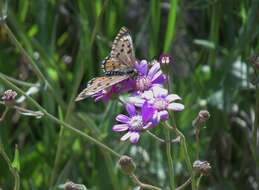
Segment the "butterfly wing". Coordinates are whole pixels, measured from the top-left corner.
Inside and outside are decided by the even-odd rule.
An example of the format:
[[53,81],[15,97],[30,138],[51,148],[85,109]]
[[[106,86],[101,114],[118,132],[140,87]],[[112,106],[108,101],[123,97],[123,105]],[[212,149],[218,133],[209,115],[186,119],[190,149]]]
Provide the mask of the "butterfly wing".
[[133,69],[136,60],[134,50],[132,39],[128,30],[126,27],[122,27],[115,38],[114,43],[113,41],[112,49],[110,54],[103,62],[102,66],[103,70],[106,75],[110,75],[127,74],[133,71]]
[[79,101],[84,99],[95,94],[100,91],[110,87],[130,77],[127,75],[120,75],[118,76],[105,76],[94,78],[88,82],[87,88],[86,88],[76,97],[75,101]]

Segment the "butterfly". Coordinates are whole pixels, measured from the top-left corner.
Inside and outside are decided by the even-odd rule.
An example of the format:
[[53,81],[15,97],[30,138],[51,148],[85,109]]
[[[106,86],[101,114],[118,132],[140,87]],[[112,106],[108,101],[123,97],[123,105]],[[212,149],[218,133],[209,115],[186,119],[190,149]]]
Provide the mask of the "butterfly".
[[79,101],[84,99],[110,87],[132,77],[136,72],[134,67],[136,61],[133,44],[132,39],[128,30],[126,27],[122,27],[119,31],[115,38],[113,42],[112,47],[110,54],[106,57],[102,63],[102,69],[104,73],[104,76],[96,77],[89,81],[86,88],[76,97],[75,101]]

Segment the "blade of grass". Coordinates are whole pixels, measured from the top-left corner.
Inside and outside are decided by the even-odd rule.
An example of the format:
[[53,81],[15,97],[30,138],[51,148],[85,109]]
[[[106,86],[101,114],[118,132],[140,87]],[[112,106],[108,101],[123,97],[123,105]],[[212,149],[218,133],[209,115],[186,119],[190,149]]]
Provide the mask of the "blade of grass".
[[150,7],[150,14],[151,30],[149,30],[150,36],[150,42],[149,55],[150,57],[154,57],[158,51],[159,49],[159,43],[158,43],[160,24],[160,4],[160,0],[151,0]]
[[[216,47],[218,46],[219,34],[220,25],[221,13],[221,3],[222,2],[218,1],[212,6],[211,24],[210,32],[209,41],[213,42]],[[209,64],[212,65],[215,63],[216,59],[216,48],[215,50],[211,50],[209,54],[208,61]]]
[[177,8],[178,0],[171,0],[170,3],[170,8],[167,20],[167,27],[165,37],[163,52],[165,53],[169,53],[170,47],[172,43],[174,35],[176,22],[177,12]]

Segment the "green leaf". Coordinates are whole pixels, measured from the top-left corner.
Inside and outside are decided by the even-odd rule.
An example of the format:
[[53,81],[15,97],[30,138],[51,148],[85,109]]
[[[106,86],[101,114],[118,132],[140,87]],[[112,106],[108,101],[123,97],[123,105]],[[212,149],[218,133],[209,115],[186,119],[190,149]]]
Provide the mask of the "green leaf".
[[170,3],[170,9],[168,17],[166,33],[165,35],[164,50],[163,48],[164,53],[168,53],[174,37],[175,27],[176,23],[177,9],[178,0],[171,0]]
[[17,144],[15,148],[15,153],[13,162],[12,163],[12,167],[15,168],[19,173],[20,169],[20,165],[19,152]]
[[199,39],[195,39],[193,42],[194,44],[204,47],[208,49],[213,49],[214,51],[215,47],[215,44],[212,42],[207,40]]

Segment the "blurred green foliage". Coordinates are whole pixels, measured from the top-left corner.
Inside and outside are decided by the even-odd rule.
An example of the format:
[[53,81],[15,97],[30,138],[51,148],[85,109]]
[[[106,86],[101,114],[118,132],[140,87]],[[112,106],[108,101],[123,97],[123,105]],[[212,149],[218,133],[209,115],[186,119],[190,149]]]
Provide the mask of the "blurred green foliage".
[[[36,74],[30,61],[15,45],[4,27],[0,26],[0,72],[25,83],[17,84],[26,92],[31,84],[40,83],[40,91],[33,96],[48,112],[107,144],[119,153],[131,155],[137,163],[136,173],[142,181],[160,186],[165,190],[168,185],[168,174],[164,145],[157,142],[147,134],[143,134],[138,145],[119,142],[120,135],[112,133],[111,128],[115,121],[114,116],[123,110],[115,100],[106,104],[89,99],[75,104],[74,98],[91,78],[100,74],[100,63],[109,52],[112,41],[121,26],[125,26],[129,28],[133,37],[137,58],[150,60],[159,57],[160,53],[165,52],[172,55],[174,61],[170,72],[173,91],[181,96],[186,107],[185,111],[175,114],[177,125],[185,134],[192,161],[194,161],[196,148],[194,130],[191,123],[201,109],[209,110],[211,117],[205,128],[201,129],[201,159],[210,161],[212,168],[210,175],[202,179],[199,189],[209,189],[246,190],[258,188],[258,170],[259,162],[257,137],[254,132],[254,118],[259,116],[255,113],[256,91],[255,87],[251,82],[253,78],[253,71],[248,61],[249,57],[259,52],[259,0],[253,0],[180,0],[149,0],[124,0],[39,0],[35,1],[25,0],[8,0],[6,5],[1,1],[1,10],[7,8],[7,25],[35,63],[52,88]],[[0,124],[0,139],[6,152],[10,158],[14,158],[15,144],[19,146],[21,189],[48,189],[71,180],[77,183],[83,183],[89,189],[132,189],[134,185],[129,178],[121,173],[116,166],[117,159],[98,147],[61,127],[57,127],[53,122],[43,117],[39,119],[22,116],[11,109]],[[178,144],[173,144],[173,153],[177,185],[181,184],[189,177],[183,158],[183,153]],[[0,157],[0,189],[13,189],[13,178],[4,159]],[[162,128],[156,128],[154,133],[163,138]],[[0,83],[0,95],[8,88],[5,84]],[[34,109],[25,101],[22,105]],[[4,106],[0,104],[0,113],[4,112]]]

